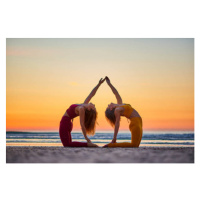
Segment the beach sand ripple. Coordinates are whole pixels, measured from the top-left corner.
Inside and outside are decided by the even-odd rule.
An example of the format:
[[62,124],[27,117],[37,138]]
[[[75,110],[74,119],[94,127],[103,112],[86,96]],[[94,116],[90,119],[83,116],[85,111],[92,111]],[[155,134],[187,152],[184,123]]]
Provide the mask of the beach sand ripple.
[[194,147],[151,147],[129,148],[81,148],[47,147],[35,147],[6,147],[6,162],[9,163],[194,163]]

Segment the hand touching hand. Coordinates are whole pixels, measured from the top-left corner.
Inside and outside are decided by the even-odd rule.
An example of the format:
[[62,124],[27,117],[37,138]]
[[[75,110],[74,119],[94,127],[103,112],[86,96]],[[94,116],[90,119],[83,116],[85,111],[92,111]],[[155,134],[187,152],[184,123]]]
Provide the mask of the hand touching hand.
[[110,83],[110,79],[106,76],[105,78],[108,85]]
[[99,81],[100,86],[105,80],[105,77],[103,80],[102,77]]

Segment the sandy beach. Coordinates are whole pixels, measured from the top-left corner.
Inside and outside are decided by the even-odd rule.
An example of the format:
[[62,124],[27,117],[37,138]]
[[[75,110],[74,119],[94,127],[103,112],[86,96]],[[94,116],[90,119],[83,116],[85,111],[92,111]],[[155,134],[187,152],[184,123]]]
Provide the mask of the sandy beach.
[[194,147],[151,147],[129,148],[75,148],[53,147],[36,147],[32,146],[28,147],[15,147],[8,146],[6,149],[6,162],[9,163],[194,163]]

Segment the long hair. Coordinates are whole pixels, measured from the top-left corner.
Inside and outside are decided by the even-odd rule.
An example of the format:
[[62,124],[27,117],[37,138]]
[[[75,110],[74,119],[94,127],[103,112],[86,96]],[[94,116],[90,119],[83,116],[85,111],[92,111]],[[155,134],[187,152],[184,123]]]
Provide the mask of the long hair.
[[109,122],[112,127],[114,127],[115,126],[116,118],[114,113],[115,109],[114,107],[111,111],[108,107],[105,112],[105,115],[108,122]]
[[97,121],[96,123],[97,115],[98,113],[94,110],[93,109],[89,110],[86,109],[85,112],[85,117],[84,124],[86,129],[87,135],[94,135],[95,133],[96,125]]

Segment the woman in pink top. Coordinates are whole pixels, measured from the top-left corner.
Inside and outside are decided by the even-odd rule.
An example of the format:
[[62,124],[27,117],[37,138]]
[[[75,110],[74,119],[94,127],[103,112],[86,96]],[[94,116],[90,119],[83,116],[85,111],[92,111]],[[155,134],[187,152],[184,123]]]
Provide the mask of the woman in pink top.
[[[72,105],[67,109],[60,122],[59,132],[60,138],[64,147],[99,147],[95,144],[93,144],[87,136],[88,135],[94,135],[95,131],[97,115],[96,109],[94,104],[90,103],[89,103],[91,99],[96,93],[96,92],[105,79],[100,79],[99,83],[97,85],[91,92],[84,102],[83,104],[74,104]],[[73,126],[72,119],[76,117],[79,116],[80,118],[80,123],[82,131],[83,134],[87,142],[72,142],[71,133]]]

